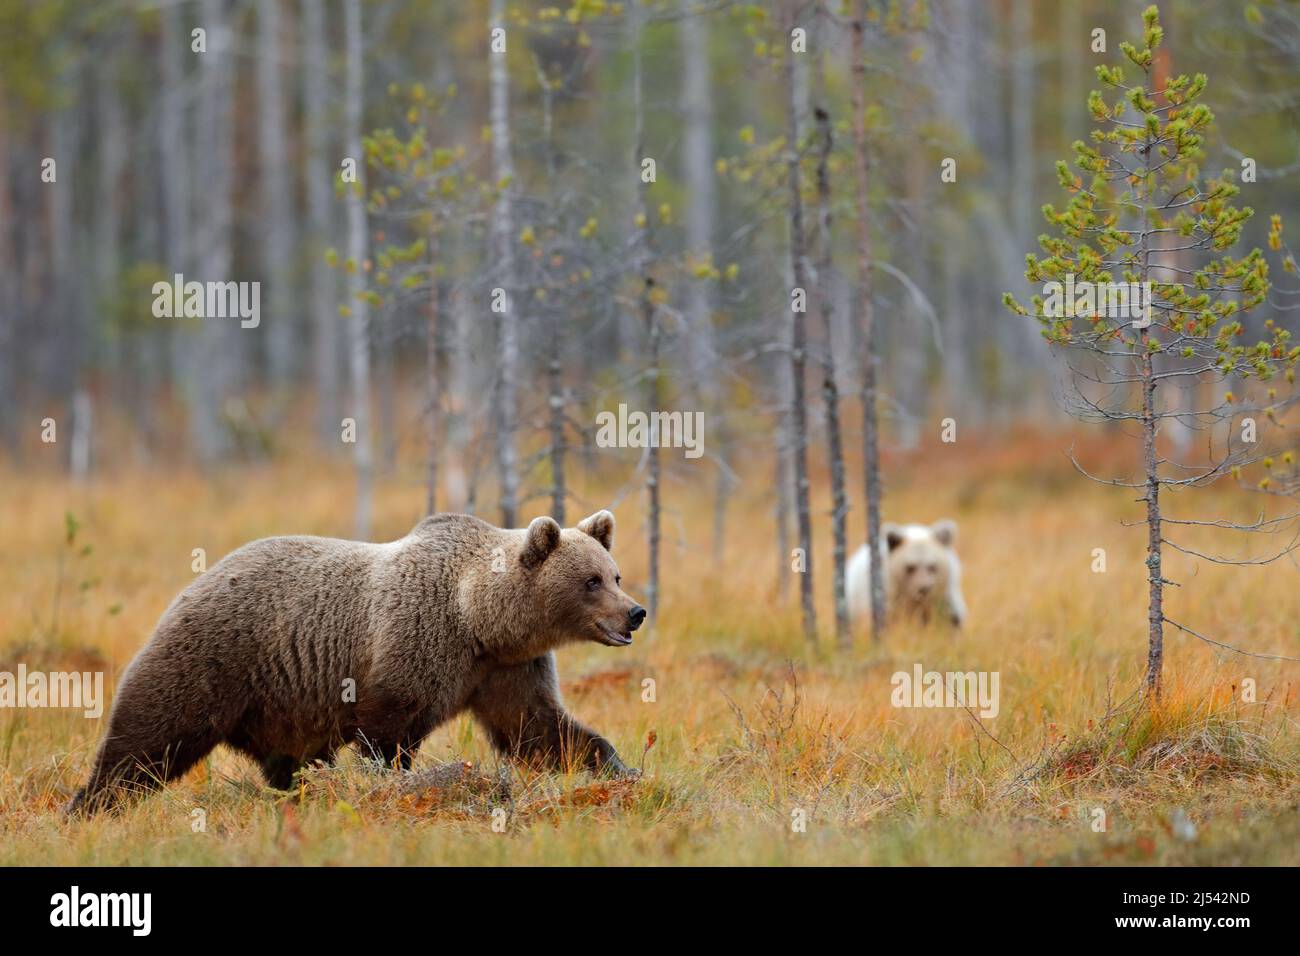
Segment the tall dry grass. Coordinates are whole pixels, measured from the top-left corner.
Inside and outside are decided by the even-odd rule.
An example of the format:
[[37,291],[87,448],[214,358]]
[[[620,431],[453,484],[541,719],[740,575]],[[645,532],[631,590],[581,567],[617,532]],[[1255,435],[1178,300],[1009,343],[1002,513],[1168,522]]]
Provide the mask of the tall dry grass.
[[[665,587],[660,618],[626,650],[580,645],[559,652],[570,709],[611,738],[628,762],[645,767],[638,783],[533,773],[499,765],[468,717],[455,719],[425,740],[414,785],[350,752],[333,768],[310,771],[294,795],[267,792],[250,762],[221,749],[182,781],[118,816],[67,823],[58,807],[84,776],[103,724],[66,711],[0,710],[0,863],[470,863],[800,863],[804,864],[1298,863],[1296,666],[1227,653],[1171,630],[1167,638],[1165,699],[1151,708],[1138,695],[1145,653],[1143,534],[1120,523],[1141,516],[1131,493],[1092,485],[1073,471],[1058,434],[985,436],[889,458],[886,517],[905,520],[958,519],[971,622],[961,634],[900,624],[877,646],[860,634],[851,653],[836,653],[830,636],[828,499],[818,479],[815,570],[824,633],[818,649],[803,643],[793,602],[779,598],[766,463],[757,462],[733,500],[725,562],[711,561],[710,476],[678,467],[666,485]],[[78,488],[48,472],[0,470],[0,668],[106,669],[110,686],[191,572],[192,548],[205,548],[209,563],[251,538],[284,533],[349,534],[353,482],[345,464],[294,454],[280,464],[232,468],[213,475],[135,466]],[[1232,570],[1171,553],[1169,613],[1218,639],[1263,653],[1300,656],[1300,591],[1295,563]],[[1000,672],[1000,713],[981,721],[962,710],[897,709],[890,705],[890,675],[920,662],[926,670]],[[398,538],[421,516],[420,464],[410,460],[379,482],[374,537]],[[616,552],[628,591],[636,595],[646,569],[639,495],[619,501]],[[1170,501],[1175,514],[1253,517],[1259,502],[1224,488]],[[1098,470],[1131,468],[1123,440],[1091,439],[1075,450]],[[624,475],[607,474],[578,487],[574,513],[601,508]],[[1216,553],[1245,553],[1230,532],[1203,529],[1186,542]],[[1107,573],[1092,573],[1093,548],[1106,548]],[[66,542],[65,512],[80,523],[73,542]],[[655,701],[642,701],[645,679],[655,681]],[[1242,699],[1247,678],[1257,687],[1254,703]]]

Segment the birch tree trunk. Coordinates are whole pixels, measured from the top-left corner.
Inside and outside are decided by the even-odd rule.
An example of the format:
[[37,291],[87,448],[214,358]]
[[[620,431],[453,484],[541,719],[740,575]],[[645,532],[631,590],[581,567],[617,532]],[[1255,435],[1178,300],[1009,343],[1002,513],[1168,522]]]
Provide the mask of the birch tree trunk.
[[[799,577],[803,631],[806,639],[815,646],[817,638],[813,585],[813,565],[808,458],[808,436],[806,397],[806,306],[795,307],[792,299],[791,342],[790,362],[792,381],[791,432],[794,481],[794,499],[798,532],[798,546],[802,554],[803,570]],[[796,89],[794,54],[786,50],[784,66],[788,97],[786,124],[787,179],[790,192],[789,222],[792,271],[796,288],[803,291],[805,302],[808,288],[802,199],[800,178],[799,99]],[[795,5],[791,2],[787,35],[795,25]]]
[[426,514],[432,515],[437,512],[438,477],[441,446],[441,409],[443,386],[440,366],[439,325],[441,316],[440,301],[441,285],[437,274],[440,252],[439,237],[435,227],[429,238],[430,258],[430,286],[426,332],[426,370],[428,430],[428,449],[426,467]]
[[[549,429],[550,434],[549,455],[552,476],[551,487],[551,516],[563,527],[565,523],[567,492],[566,460],[567,450],[566,409],[563,376],[563,320],[556,306],[548,303],[544,310],[547,327],[548,352],[547,361],[547,374]],[[538,79],[542,89],[544,144],[548,182],[555,182],[556,160],[552,130],[554,87],[543,69],[538,66]]]
[[349,361],[351,385],[351,415],[355,422],[354,458],[357,478],[355,513],[355,534],[360,539],[367,539],[370,533],[373,469],[370,401],[370,353],[368,304],[359,295],[364,289],[365,264],[368,253],[368,242],[364,190],[361,183],[364,161],[361,139],[361,127],[363,104],[363,32],[361,20],[360,0],[345,0],[345,46],[346,50],[345,117],[348,156],[356,161],[358,181],[349,185],[347,201],[348,249],[348,306],[351,311],[349,323]]
[[291,264],[294,246],[294,217],[285,132],[288,122],[282,79],[281,52],[281,0],[263,0],[257,5],[258,28],[257,40],[258,146],[263,224],[263,269],[270,286],[269,313],[264,319],[267,336],[267,355],[272,388],[284,387],[294,372],[296,329]]
[[[120,71],[116,68],[117,50],[111,45],[98,54],[105,60],[103,70],[95,86],[95,116],[98,157],[94,226],[95,272],[93,314],[100,317],[108,310],[110,315],[118,304],[123,242],[122,229],[123,177],[128,155],[126,112],[119,94]],[[92,401],[86,382],[81,380],[74,393],[70,466],[73,477],[78,480],[87,479],[92,455],[91,411]],[[123,350],[119,335],[107,335],[98,341],[107,352],[106,359],[117,373]],[[117,376],[113,377],[135,381],[135,376]]]
[[869,184],[869,163],[865,124],[866,63],[865,58],[866,0],[857,0],[853,24],[851,96],[853,119],[857,264],[857,299],[860,316],[858,341],[860,350],[863,465],[863,484],[870,563],[871,624],[873,642],[882,641],[885,625],[885,596],[883,563],[875,557],[880,554],[881,492],[877,406],[877,353],[871,278],[872,257],[868,192]]
[[[0,275],[17,275],[15,248],[10,224],[14,222],[13,205],[10,189],[10,165],[11,141],[8,125],[12,122],[7,91],[0,77]],[[0,395],[16,395],[16,369],[13,364],[20,335],[19,301],[17,283],[7,281],[0,284]],[[17,449],[21,446],[12,437],[16,417],[12,402],[0,402],[0,437],[4,437],[6,447]]]
[[[509,78],[505,51],[490,54],[490,121],[496,182],[500,190],[493,214],[492,236],[497,273],[507,301],[505,312],[496,312],[497,356],[493,415],[502,525],[512,529],[517,523],[518,497],[518,464],[515,442],[517,408],[518,324],[513,252],[514,236],[512,202],[514,172],[511,151],[509,116]],[[505,27],[505,0],[491,0],[490,27]]]
[[335,165],[329,157],[330,140],[328,48],[323,0],[302,0],[304,64],[303,90],[306,145],[306,195],[308,225],[311,233],[310,254],[310,298],[312,315],[314,379],[320,439],[328,449],[337,447],[340,424],[340,348],[337,277],[324,259],[324,248],[333,229],[333,181]]
[[[678,25],[683,67],[680,105],[685,124],[682,159],[687,197],[685,232],[687,255],[695,261],[711,261],[717,208],[713,166],[712,93],[709,53],[709,24],[706,13],[694,13],[695,0],[680,0],[681,15]],[[687,327],[690,331],[689,374],[697,389],[696,397],[709,421],[716,445],[713,454],[716,466],[713,508],[713,555],[715,566],[722,567],[725,551],[726,508],[734,480],[728,465],[730,437],[720,384],[719,353],[712,319],[713,293],[712,279],[688,279],[686,290]]]
[[1034,47],[1033,43],[1033,5],[1031,0],[1014,0],[1010,11],[1012,71],[1010,112],[1011,120],[1011,136],[1007,145],[1010,152],[1009,169],[1016,243],[1027,248],[1035,234],[1033,227],[1036,214],[1034,180],[1033,124],[1036,99]]
[[[196,201],[195,212],[199,226],[198,281],[230,281],[233,210],[233,147],[231,45],[228,33],[228,10],[225,0],[202,0],[199,17],[206,32],[207,51],[199,55],[200,90],[195,121],[195,164],[204,190],[201,206]],[[236,329],[226,321],[208,316],[200,321],[193,367],[198,399],[192,407],[192,426],[201,461],[208,466],[218,462],[229,451],[228,432],[220,425],[220,414],[230,384],[229,367],[234,358]]]
[[[660,328],[653,299],[654,281],[650,270],[653,257],[647,199],[648,185],[642,176],[641,163],[645,156],[644,133],[643,61],[641,52],[642,14],[639,6],[633,5],[630,15],[631,45],[633,53],[632,91],[634,106],[634,142],[633,173],[637,186],[637,214],[642,225],[633,231],[636,237],[634,262],[637,274],[641,277],[640,309],[649,343],[649,366],[646,373],[646,392],[647,412],[652,414],[660,408]],[[660,591],[661,508],[660,493],[661,467],[657,436],[653,434],[647,450],[648,544],[648,580],[646,590],[646,606],[651,622],[656,620]]]
[[[184,274],[192,269],[191,248],[192,219],[189,175],[191,158],[185,97],[186,81],[185,57],[189,55],[189,39],[184,12],[178,5],[170,5],[161,10],[161,53],[160,60],[162,83],[158,131],[159,139],[159,154],[167,158],[160,165],[163,263],[168,267],[168,280],[176,273]],[[175,329],[171,339],[173,373],[178,379],[187,407],[192,408],[199,398],[194,385],[194,368],[196,357],[196,335]]]
[[550,436],[550,460],[552,476],[552,494],[551,515],[563,528],[566,515],[567,487],[565,464],[567,445],[565,421],[565,401],[563,384],[562,339],[562,320],[557,310],[551,306],[549,311],[548,400]]
[[817,171],[819,255],[817,270],[817,295],[825,339],[825,354],[822,361],[822,394],[825,407],[832,502],[833,573],[832,577],[836,643],[843,650],[848,650],[852,644],[845,587],[847,548],[846,524],[848,505],[845,488],[845,473],[834,343],[833,301],[830,287],[833,269],[829,159],[834,142],[829,114],[824,106],[819,106],[815,112],[820,142]]

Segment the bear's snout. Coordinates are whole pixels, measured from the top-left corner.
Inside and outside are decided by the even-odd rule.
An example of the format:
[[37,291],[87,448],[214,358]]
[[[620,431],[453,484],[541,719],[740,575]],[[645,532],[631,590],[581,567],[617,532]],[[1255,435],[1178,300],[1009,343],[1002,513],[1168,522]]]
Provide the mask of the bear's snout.
[[646,609],[639,605],[635,605],[629,612],[628,617],[630,630],[634,631],[638,629],[644,621],[647,615]]

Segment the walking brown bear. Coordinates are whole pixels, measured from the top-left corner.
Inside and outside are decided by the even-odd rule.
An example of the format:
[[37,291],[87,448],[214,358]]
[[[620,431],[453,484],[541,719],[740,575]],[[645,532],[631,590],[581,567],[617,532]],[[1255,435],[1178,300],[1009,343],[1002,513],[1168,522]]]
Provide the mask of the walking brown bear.
[[502,530],[469,515],[444,514],[426,518],[399,541],[377,544],[303,536],[266,538],[237,549],[193,582],[166,609],[152,637],[124,673],[88,784],[70,802],[69,811],[93,811],[113,805],[127,791],[149,791],[183,774],[222,742],[258,760],[269,785],[287,790],[296,771],[310,761],[331,761],[337,749],[353,741],[405,769],[423,737],[468,708],[503,754],[540,766],[571,766],[616,773],[629,772],[609,742],[571,717],[560,702],[553,649],[586,639],[614,647],[628,645],[647,612],[623,592],[611,550],[615,518],[601,510],[567,530],[549,517],[537,517],[526,529]]

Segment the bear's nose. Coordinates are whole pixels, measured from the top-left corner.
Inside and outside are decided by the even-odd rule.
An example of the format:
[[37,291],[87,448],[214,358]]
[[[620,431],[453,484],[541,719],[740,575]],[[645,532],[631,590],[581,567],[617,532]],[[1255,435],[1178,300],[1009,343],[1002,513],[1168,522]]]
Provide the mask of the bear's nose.
[[629,623],[631,631],[639,628],[647,616],[647,612],[645,608],[638,605],[633,607],[629,612]]

